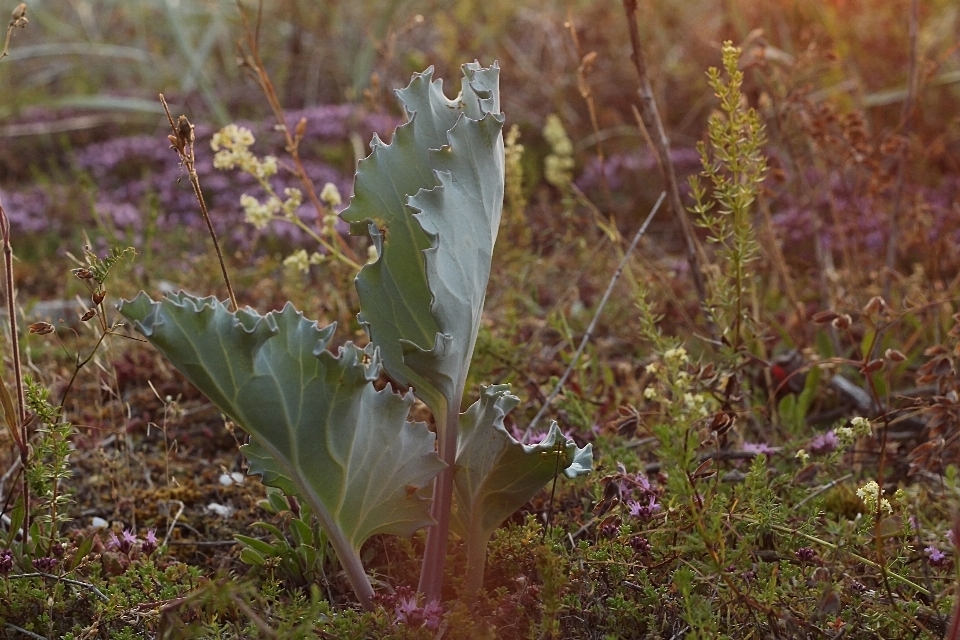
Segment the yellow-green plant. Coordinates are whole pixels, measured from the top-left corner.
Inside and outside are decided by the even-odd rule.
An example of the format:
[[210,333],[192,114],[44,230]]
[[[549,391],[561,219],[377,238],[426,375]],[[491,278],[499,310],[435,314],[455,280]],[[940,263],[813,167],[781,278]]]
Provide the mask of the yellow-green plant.
[[708,274],[707,314],[734,351],[743,346],[746,336],[747,298],[754,279],[747,267],[760,256],[750,212],[768,168],[762,150],[765,140],[763,126],[755,109],[747,107],[742,93],[743,73],[738,67],[740,49],[725,41],[722,51],[723,71],[713,67],[708,70],[709,83],[719,100],[719,109],[710,116],[708,126],[709,145],[702,140],[698,145],[703,167],[702,175],[691,177],[690,183],[695,200],[692,210],[697,216],[699,225],[707,229],[710,241],[717,245],[717,261]]

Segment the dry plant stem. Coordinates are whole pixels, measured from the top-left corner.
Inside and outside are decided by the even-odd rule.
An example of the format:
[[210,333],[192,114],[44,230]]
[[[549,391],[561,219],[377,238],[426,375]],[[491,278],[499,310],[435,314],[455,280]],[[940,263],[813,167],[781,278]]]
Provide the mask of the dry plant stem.
[[17,28],[24,28],[28,22],[26,15],[27,6],[26,3],[20,3],[13,11],[7,28],[5,40],[3,48],[0,52],[0,60],[9,55],[9,46],[13,31]]
[[[245,14],[238,3],[238,9],[243,21],[247,47],[250,55],[243,56],[244,61],[252,71],[274,114],[278,128],[284,135],[287,151],[294,163],[294,175],[302,184],[309,200],[317,212],[317,224],[322,236],[323,232],[323,219],[326,208],[320,201],[313,184],[306,173],[299,154],[300,135],[291,135],[283,109],[269,75],[266,71],[259,53],[258,41],[260,22],[260,13],[258,16],[255,30],[251,30]],[[338,233],[336,237],[342,252],[351,262],[356,263],[358,258],[344,238]]]
[[600,315],[612,292],[615,285],[626,266],[628,259],[649,226],[667,194],[662,192],[644,222],[635,234],[618,267],[611,279],[605,292],[598,305],[594,315],[571,361],[561,378],[523,434],[525,442],[563,387],[576,365],[592,335]]
[[910,48],[909,73],[909,81],[907,93],[903,106],[901,121],[901,134],[904,139],[899,158],[894,202],[890,213],[888,242],[886,252],[886,268],[884,278],[883,298],[890,300],[892,284],[892,277],[896,264],[897,245],[899,240],[900,209],[902,202],[907,160],[908,146],[907,137],[910,131],[911,117],[915,102],[918,82],[918,55],[917,48],[919,16],[918,0],[912,0],[909,26]]
[[[6,303],[10,326],[10,336],[17,402],[17,418],[19,429],[19,434],[15,428],[10,431],[15,438],[19,435],[17,444],[22,470],[26,471],[29,461],[29,441],[22,370],[19,348],[19,340],[16,317],[15,290],[13,271],[13,254],[11,242],[11,232],[9,219],[1,202],[0,205],[0,233],[2,233],[5,274]],[[27,475],[24,471],[21,476],[21,485],[23,498],[24,514],[22,533],[24,544],[28,539],[30,524],[30,505],[29,484]]]
[[587,106],[593,132],[596,139],[596,147],[597,157],[601,170],[601,184],[604,196],[609,205],[611,194],[606,172],[602,170],[605,164],[602,140],[596,108],[591,86],[588,80],[587,75],[596,56],[596,52],[591,52],[583,56],[572,16],[572,10],[568,9],[566,25],[569,31],[580,62],[577,72],[578,89]]
[[648,133],[663,172],[670,200],[670,204],[685,241],[687,258],[701,307],[706,305],[706,291],[701,264],[701,249],[695,235],[693,225],[680,198],[677,177],[669,156],[669,143],[655,101],[644,56],[642,51],[637,23],[637,0],[623,0],[632,50],[632,58],[639,77],[640,114],[644,127]]
[[235,293],[230,282],[222,252],[200,188],[199,178],[195,169],[195,158],[193,142],[193,127],[181,116],[182,120],[189,128],[188,134],[182,131],[174,121],[163,95],[160,93],[159,97],[164,109],[173,132],[171,140],[177,139],[179,143],[175,143],[175,147],[186,169],[200,207],[202,215],[212,240],[230,300],[234,311],[239,309]]

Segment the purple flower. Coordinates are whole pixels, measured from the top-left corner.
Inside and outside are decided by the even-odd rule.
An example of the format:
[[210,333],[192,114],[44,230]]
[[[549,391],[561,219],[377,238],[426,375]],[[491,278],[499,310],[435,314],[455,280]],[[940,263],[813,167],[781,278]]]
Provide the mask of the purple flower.
[[840,444],[834,429],[813,438],[808,445],[807,448],[810,453],[815,455],[827,453],[834,451]]
[[120,548],[120,542],[117,536],[114,532],[111,532],[107,543],[107,548],[109,549]]
[[412,627],[424,627],[431,630],[436,630],[439,626],[444,611],[438,602],[431,602],[422,607],[419,604],[418,594],[405,587],[399,587],[395,597],[396,604],[395,609],[396,622],[405,624]]
[[13,568],[13,553],[8,549],[0,550],[0,574],[5,575]]
[[442,619],[443,611],[442,607],[439,602],[433,601],[424,606],[423,611],[423,626],[430,630],[434,631],[438,629]]
[[107,545],[107,549],[117,549],[124,554],[128,554],[133,548],[137,540],[136,536],[129,529],[124,529],[119,539],[115,533],[111,532]]
[[648,540],[642,536],[636,535],[631,538],[629,542],[632,549],[638,554],[645,555],[649,553],[651,549],[651,546]]
[[930,545],[924,549],[924,553],[928,556],[929,565],[936,567],[945,566],[949,561],[946,555],[934,545]]
[[807,563],[815,561],[817,558],[817,554],[813,549],[806,547],[802,547],[795,552],[796,558],[802,563]]
[[742,446],[742,450],[747,453],[764,454],[768,454],[775,453],[775,450],[765,443],[743,442]]
[[645,521],[649,520],[655,514],[661,510],[661,506],[656,501],[656,497],[651,495],[649,498],[648,504],[644,505],[637,501],[630,501],[626,503],[629,510],[630,515]]
[[156,550],[159,545],[155,532],[155,529],[148,530],[142,545],[142,549],[148,556]]
[[44,572],[51,570],[57,565],[58,561],[56,558],[50,557],[42,557],[33,559],[32,563],[35,569],[39,571]]

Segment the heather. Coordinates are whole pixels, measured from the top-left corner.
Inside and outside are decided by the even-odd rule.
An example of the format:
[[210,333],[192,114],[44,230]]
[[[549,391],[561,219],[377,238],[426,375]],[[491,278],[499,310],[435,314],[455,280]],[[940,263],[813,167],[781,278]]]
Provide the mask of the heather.
[[956,638],[960,389],[960,65],[955,2],[881,2],[476,2],[47,2],[0,6],[9,34],[0,65],[0,242],[4,247],[0,429],[0,634],[12,638],[252,637],[383,638],[907,637]]

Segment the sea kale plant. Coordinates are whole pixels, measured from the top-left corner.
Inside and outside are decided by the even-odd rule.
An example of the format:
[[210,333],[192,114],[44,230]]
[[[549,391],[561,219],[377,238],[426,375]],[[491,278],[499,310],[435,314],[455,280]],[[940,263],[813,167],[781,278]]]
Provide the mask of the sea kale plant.
[[[359,318],[371,340],[364,349],[348,341],[335,356],[329,349],[336,325],[321,328],[289,305],[263,316],[249,308],[231,311],[214,297],[198,298],[180,292],[156,302],[144,294],[120,304],[120,312],[192,382],[252,437],[242,450],[263,482],[298,498],[316,515],[362,605],[371,609],[373,589],[360,561],[360,546],[374,534],[408,535],[429,526],[419,589],[430,603],[440,599],[450,527],[465,543],[468,597],[481,589],[487,543],[498,526],[560,472],[574,478],[592,468],[591,445],[580,448],[563,436],[555,422],[539,444],[525,445],[513,438],[504,426],[504,416],[520,402],[504,384],[483,388],[478,401],[461,413],[466,380],[478,332],[502,206],[504,187],[504,149],[498,87],[499,68],[464,64],[460,96],[450,101],[427,69],[398,94],[409,116],[388,145],[374,136],[371,155],[359,164],[352,203],[341,215],[355,233],[370,234],[379,258],[362,268],[356,280],[361,310]],[[416,397],[432,410],[436,434],[423,423],[406,421]],[[377,391],[373,383],[383,371],[394,384]]]

